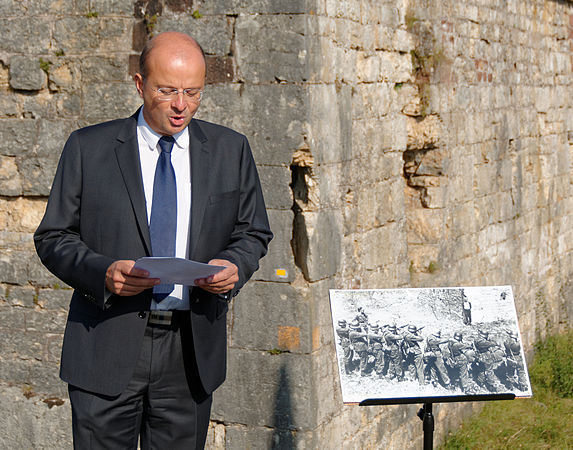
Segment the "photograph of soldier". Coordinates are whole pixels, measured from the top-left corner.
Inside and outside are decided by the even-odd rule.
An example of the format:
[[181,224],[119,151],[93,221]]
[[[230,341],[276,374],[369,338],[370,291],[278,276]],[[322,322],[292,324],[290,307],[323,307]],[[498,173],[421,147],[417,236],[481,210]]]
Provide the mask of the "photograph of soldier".
[[417,334],[422,330],[413,325],[409,325],[406,332],[404,333],[402,346],[405,357],[405,366],[407,369],[411,378],[418,381],[421,385],[424,381],[424,364],[422,351],[420,344],[424,339]]
[[350,331],[348,327],[345,319],[338,320],[338,327],[336,328],[336,332],[339,338],[339,344],[343,349],[343,366],[346,373],[348,373],[352,370],[352,366],[353,352],[350,345],[349,332]]
[[370,327],[369,338],[369,345],[371,350],[371,354],[374,359],[374,373],[379,377],[383,377],[385,369],[384,345],[385,337],[381,333],[380,328],[378,324],[375,324]]
[[524,365],[523,359],[521,357],[521,347],[517,333],[513,331],[506,331],[507,336],[504,342],[506,370],[506,386],[516,388],[520,390],[525,390],[527,387],[527,382],[528,380]]
[[403,378],[402,355],[401,344],[402,337],[398,332],[396,325],[394,324],[387,328],[384,332],[384,336],[388,349],[388,370],[387,375],[389,379],[401,381]]
[[474,340],[474,345],[476,352],[476,359],[474,363],[475,378],[478,385],[485,388],[491,392],[502,392],[506,391],[494,371],[497,366],[499,361],[495,350],[500,348],[499,344],[490,339],[488,331],[478,330],[478,335]]
[[452,386],[458,385],[464,393],[474,393],[473,383],[470,380],[469,371],[470,357],[465,354],[470,354],[473,347],[470,343],[464,343],[462,333],[458,331],[454,333],[453,339],[448,342],[449,357],[447,361],[448,365],[451,367],[453,374],[451,381]]
[[438,330],[428,336],[426,342],[426,347],[423,355],[423,359],[426,365],[425,374],[426,379],[436,386],[438,382],[444,387],[449,386],[450,380],[444,362],[441,345],[449,342],[449,339],[441,337],[441,331]]
[[369,354],[368,351],[368,337],[366,333],[362,329],[359,322],[355,319],[350,325],[349,339],[353,349],[354,354],[358,357],[358,364],[360,372],[360,375],[365,375],[367,367]]
[[330,290],[331,307],[336,350],[344,403],[353,403],[369,398],[406,398],[441,396],[511,393],[521,397],[532,396],[521,342],[511,287],[507,286],[490,287],[434,288],[379,290]]
[[463,290],[462,291],[462,316],[464,325],[471,325],[472,320],[471,317],[471,303],[468,299]]

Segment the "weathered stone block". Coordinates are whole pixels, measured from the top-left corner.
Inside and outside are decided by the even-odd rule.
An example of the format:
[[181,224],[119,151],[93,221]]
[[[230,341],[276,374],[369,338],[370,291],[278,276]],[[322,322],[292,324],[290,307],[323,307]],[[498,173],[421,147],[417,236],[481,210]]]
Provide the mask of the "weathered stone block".
[[20,54],[24,55],[43,54],[48,53],[50,46],[50,36],[52,19],[47,17],[38,17],[31,21],[29,17],[19,15],[17,18],[0,18],[0,34],[2,37],[0,44],[0,51],[10,54]]
[[3,282],[18,285],[23,285],[27,284],[27,265],[28,253],[19,251],[3,250],[0,256],[0,278]]
[[270,226],[274,234],[274,239],[270,242],[268,254],[263,259],[260,264],[260,269],[253,275],[253,279],[270,281],[289,282],[293,282],[297,270],[295,266],[291,247],[293,216],[292,211],[284,211],[268,210]]
[[12,286],[5,295],[5,299],[7,303],[13,306],[18,306],[22,307],[33,308],[37,301],[37,294],[35,289],[31,287]]
[[22,194],[22,185],[15,158],[11,156],[0,156],[0,195],[5,196],[17,196]]
[[131,16],[133,13],[133,5],[131,2],[127,2],[123,0],[91,0],[90,3],[91,7],[91,11],[98,14],[98,18],[101,15],[122,15]]
[[42,333],[62,333],[64,329],[67,315],[62,312],[58,312],[39,310],[26,309],[25,314],[26,332],[34,331]]
[[294,227],[295,248],[296,258],[306,279],[311,282],[332,276],[339,270],[340,263],[342,223],[337,212],[330,210],[322,210],[315,212],[302,212],[297,215]]
[[[6,338],[1,342],[6,342],[5,353],[13,352],[16,346],[18,337],[12,332],[14,330],[18,330],[23,331],[25,328],[25,313],[24,308],[9,306],[9,300],[11,297],[12,286],[7,286],[2,298],[3,302],[0,306],[0,310],[2,313],[0,316],[0,329],[1,329],[7,332],[3,335]],[[8,345],[9,341],[13,344]],[[6,330],[12,330],[9,332]],[[10,336],[12,333],[14,336]]]
[[[292,286],[273,283],[263,283],[253,282],[244,287],[233,305],[231,329],[229,342],[231,347],[246,348],[267,351],[277,348],[281,350],[288,350],[294,353],[310,353],[312,349],[311,320],[308,303],[301,300],[297,291]],[[281,334],[286,332],[286,327],[295,327],[298,331],[298,346],[288,340],[289,336],[285,336],[286,341],[281,344]]]
[[[16,93],[3,91],[0,97],[0,117],[5,118],[12,118],[16,117],[20,115],[19,105],[20,95]],[[0,85],[3,85],[1,77],[0,75]],[[6,81],[6,85],[9,83]]]
[[69,289],[39,289],[38,294],[37,301],[38,305],[44,309],[52,311],[65,311],[67,312],[71,297],[73,291]]
[[206,55],[206,84],[227,83],[235,81],[235,69],[234,58],[230,56],[214,56]]
[[42,264],[35,252],[30,252],[28,256],[27,266],[29,282],[37,286],[45,287],[48,286],[60,289],[68,286],[50,273]]
[[226,427],[225,444],[225,448],[244,448],[246,449],[251,447],[255,442],[263,448],[273,448],[273,446],[280,442],[280,431],[264,427],[252,427],[232,424]]
[[266,207],[269,209],[290,210],[293,204],[292,189],[288,186],[291,182],[292,174],[288,167],[280,166],[259,166],[258,170],[265,200]]
[[36,0],[31,2],[27,2],[26,8],[26,12],[30,15],[45,15],[48,11],[53,14],[68,14],[74,10],[74,0]]
[[35,142],[37,122],[34,120],[7,119],[0,121],[0,134],[2,137],[2,142],[0,142],[0,154],[8,156],[14,156],[29,152],[32,148]]
[[28,156],[17,158],[18,169],[20,174],[23,195],[48,195],[51,187],[53,178],[55,174],[57,165],[57,158],[49,157],[35,157]]
[[268,0],[222,0],[215,2],[207,0],[194,0],[193,7],[203,14],[235,14],[239,13],[250,14],[264,13],[275,14],[302,14],[309,11],[306,0],[294,0],[287,2]]
[[[306,47],[305,27],[306,17],[302,15],[266,15],[260,16],[242,15],[237,18],[235,27],[237,64],[240,78],[248,82],[257,83],[282,81],[299,82],[308,79],[309,68],[306,62],[306,55],[303,51]],[[273,64],[267,64],[266,61],[273,59]]]
[[78,53],[83,54],[95,51],[106,51],[115,53],[122,50],[128,54],[131,50],[132,24],[131,19],[111,18],[79,17],[63,17],[56,20],[54,24],[53,39],[53,46],[62,50],[67,54],[71,54]]
[[[304,88],[293,85],[225,85],[209,86],[206,93],[197,117],[230,127],[246,135],[250,142],[255,160],[260,165],[289,166],[296,148],[305,147],[306,127],[306,104]],[[254,116],[258,120],[251,120]]]
[[233,37],[233,27],[235,19],[231,17],[221,16],[205,16],[196,19],[190,14],[176,14],[172,15],[162,15],[157,22],[157,32],[172,31],[177,31],[187,33],[192,36],[199,42],[206,54],[213,55],[229,55],[231,51],[231,41]]
[[351,98],[352,90],[348,85],[338,89],[333,85],[314,85],[308,89],[309,99],[309,116],[313,118],[309,125],[309,135],[308,144],[317,164],[345,161],[350,159],[352,128],[352,102]]
[[[265,352],[236,349],[229,349],[228,360],[227,381],[215,393],[211,419],[222,420],[239,424],[273,427],[280,429],[290,429],[311,430],[316,424],[313,409],[307,406],[312,398],[312,387],[309,382],[311,371],[311,356],[285,353],[275,355]],[[257,408],[244,408],[247,404],[257,405]]]
[[102,121],[131,116],[141,104],[141,100],[137,92],[133,83],[128,82],[120,84],[115,84],[111,90],[109,84],[96,84],[86,85],[82,90],[83,107],[86,120],[94,123]]
[[52,408],[44,400],[49,397],[42,395],[35,395],[27,399],[24,395],[21,387],[3,385],[1,391],[0,400],[5,406],[5,412],[0,419],[0,426],[4,430],[0,439],[0,447],[7,448],[23,448],[72,449],[71,428],[71,410],[67,399],[60,405],[56,402]]

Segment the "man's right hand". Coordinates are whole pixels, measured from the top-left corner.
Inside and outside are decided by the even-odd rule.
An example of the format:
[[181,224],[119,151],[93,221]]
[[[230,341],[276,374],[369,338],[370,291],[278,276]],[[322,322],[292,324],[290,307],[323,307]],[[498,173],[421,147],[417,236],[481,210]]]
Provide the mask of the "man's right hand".
[[149,272],[134,267],[136,261],[130,260],[118,260],[111,264],[107,269],[105,283],[108,290],[114,294],[122,296],[133,296],[160,283],[160,279],[156,278],[149,278]]

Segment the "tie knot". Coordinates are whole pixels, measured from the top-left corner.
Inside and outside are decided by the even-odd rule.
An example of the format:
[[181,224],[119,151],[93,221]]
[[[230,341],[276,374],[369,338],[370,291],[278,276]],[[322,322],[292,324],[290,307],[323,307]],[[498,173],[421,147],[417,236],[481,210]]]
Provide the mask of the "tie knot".
[[175,139],[171,136],[162,136],[159,141],[159,145],[162,151],[167,153],[171,153]]

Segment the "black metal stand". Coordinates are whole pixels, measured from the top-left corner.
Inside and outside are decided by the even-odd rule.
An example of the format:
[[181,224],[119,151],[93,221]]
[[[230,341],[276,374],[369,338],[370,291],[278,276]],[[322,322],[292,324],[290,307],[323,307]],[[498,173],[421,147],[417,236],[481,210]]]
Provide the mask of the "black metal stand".
[[487,401],[496,400],[511,400],[515,398],[515,393],[497,393],[495,394],[467,395],[457,396],[412,397],[386,399],[378,398],[365,399],[358,404],[361,406],[386,405],[397,404],[416,404],[423,403],[423,407],[417,412],[417,416],[423,421],[424,441],[424,450],[433,450],[433,434],[435,427],[434,417],[432,411],[433,403],[456,402]]
[[425,403],[423,407],[419,410],[417,414],[419,418],[423,421],[424,441],[424,450],[433,450],[433,434],[435,426],[434,425],[434,417],[432,413],[432,403]]

